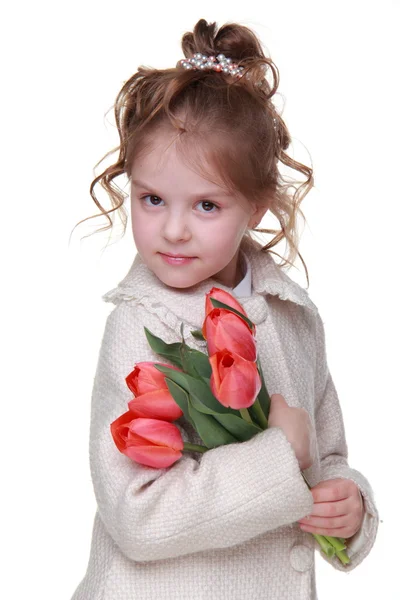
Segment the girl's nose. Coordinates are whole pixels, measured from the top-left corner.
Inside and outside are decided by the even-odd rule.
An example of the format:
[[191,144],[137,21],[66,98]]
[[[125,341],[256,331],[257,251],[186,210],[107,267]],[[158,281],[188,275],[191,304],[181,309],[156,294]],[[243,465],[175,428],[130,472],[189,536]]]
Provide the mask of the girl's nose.
[[179,241],[186,241],[190,239],[191,235],[190,230],[185,218],[183,216],[171,215],[166,219],[163,229],[163,234],[165,238],[172,243],[175,243]]

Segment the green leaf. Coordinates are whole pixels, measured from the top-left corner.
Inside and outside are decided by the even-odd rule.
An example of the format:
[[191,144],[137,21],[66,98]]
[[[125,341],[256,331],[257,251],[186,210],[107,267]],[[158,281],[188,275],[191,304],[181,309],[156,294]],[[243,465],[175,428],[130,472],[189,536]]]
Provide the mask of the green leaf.
[[224,407],[213,395],[210,389],[205,387],[198,387],[191,382],[189,386],[190,399],[193,405],[199,411],[205,414],[217,415],[222,414],[229,414],[233,413],[232,409]]
[[252,420],[257,426],[261,426],[260,422],[259,421],[258,415],[254,407],[254,405],[251,406],[246,409],[249,411],[250,416]]
[[253,421],[253,414],[254,416],[254,422],[263,430],[268,429],[268,420],[265,415],[263,411],[258,396],[252,406],[247,409]]
[[[256,424],[249,423],[242,418],[237,410],[222,405],[212,393],[209,385],[209,381],[196,379],[185,373],[181,373],[159,365],[158,364],[157,369],[164,373],[168,373],[168,377],[180,385],[185,390],[188,395],[190,404],[196,412],[205,415],[211,416],[228,432],[235,438],[235,441],[247,441],[263,429]],[[194,415],[193,411],[191,411],[190,415]],[[202,418],[198,417],[199,422]]]
[[[183,412],[187,421],[190,422],[208,448],[211,448],[239,441],[227,431],[224,428],[221,424],[217,422],[213,416],[201,413],[192,405],[191,400],[187,393],[183,388],[167,377],[165,378],[168,388],[174,399]],[[171,372],[178,373],[175,371],[171,370]]]
[[215,414],[214,417],[219,423],[223,425],[225,429],[231,433],[238,441],[246,441],[250,439],[263,430],[259,426],[255,424],[249,423],[240,416],[235,415],[231,414]]
[[212,448],[228,444],[237,442],[238,440],[226,430],[224,428],[221,424],[219,424],[213,416],[198,412],[192,404],[189,397],[189,413],[198,434],[208,448]]
[[188,357],[195,369],[197,375],[203,378],[210,379],[212,372],[211,366],[209,360],[208,355],[202,352],[195,349],[189,348],[187,351]]
[[190,415],[189,410],[189,399],[187,394],[184,389],[171,380],[167,377],[164,377],[169,390],[175,401],[182,411],[187,421],[191,423],[193,427],[195,426]]
[[210,296],[210,300],[212,304],[215,308],[220,308],[228,310],[234,313],[240,317],[246,322],[251,329],[252,330],[254,330],[255,326],[253,322],[249,319],[242,313],[228,305],[217,300],[211,297]]
[[193,378],[186,373],[181,371],[177,371],[170,367],[166,367],[162,365],[154,364],[155,368],[167,376],[171,380],[183,388],[187,392],[189,392],[189,385],[188,380]]
[[153,334],[144,326],[145,334],[150,346],[155,353],[169,360],[171,363],[180,368],[182,368],[182,364],[180,354],[180,349],[181,343],[176,343],[168,344],[158,337]]
[[190,352],[190,347],[183,341],[180,346],[180,353],[183,370],[186,373],[194,377],[198,377],[198,374],[194,364],[193,363],[192,358]]
[[191,403],[195,406],[196,409],[206,414],[237,414],[237,412],[230,408],[227,408],[220,403],[211,392],[208,380],[195,378],[189,375],[161,365],[154,365],[157,369],[168,376],[172,380],[179,385],[189,394]]
[[183,371],[184,371],[194,377],[211,377],[211,366],[209,362],[208,355],[196,349],[191,348],[184,340],[183,335],[183,322],[181,326],[182,341],[179,349],[181,362]]
[[202,331],[203,330],[195,330],[191,331],[192,336],[197,339],[201,340],[205,340],[207,338],[204,338]]

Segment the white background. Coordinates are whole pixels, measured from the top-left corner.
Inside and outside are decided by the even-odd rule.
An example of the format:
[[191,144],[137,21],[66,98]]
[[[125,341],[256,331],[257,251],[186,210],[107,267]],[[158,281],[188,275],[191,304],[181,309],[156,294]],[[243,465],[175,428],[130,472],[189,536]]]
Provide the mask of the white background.
[[[1,597],[9,599],[69,600],[87,568],[95,503],[90,477],[88,451],[91,390],[105,318],[113,306],[100,299],[124,277],[135,255],[130,230],[120,239],[121,227],[110,241],[107,233],[79,239],[106,224],[105,219],[91,220],[76,229],[69,243],[70,232],[78,221],[98,212],[88,192],[95,163],[119,142],[110,109],[123,82],[142,64],[159,68],[172,67],[182,56],[179,38],[201,18],[221,24],[235,20],[256,30],[281,73],[280,92],[285,101],[284,116],[293,137],[295,158],[314,164],[316,186],[301,205],[308,221],[299,246],[311,274],[310,296],[319,307],[326,329],[328,360],[342,403],[351,465],[365,475],[373,487],[381,521],[376,546],[362,564],[348,575],[335,571],[317,555],[317,584],[320,600],[357,597],[371,599],[384,595],[386,600],[398,599],[398,460],[399,380],[398,257],[399,185],[398,181],[399,97],[396,93],[399,59],[398,44],[399,4],[387,1],[283,2],[272,1],[218,2],[213,4],[183,2],[155,3],[81,1],[16,3],[3,10],[1,98],[2,134],[2,297],[3,386],[2,477],[2,566]],[[303,286],[307,285],[301,262],[288,273]]]

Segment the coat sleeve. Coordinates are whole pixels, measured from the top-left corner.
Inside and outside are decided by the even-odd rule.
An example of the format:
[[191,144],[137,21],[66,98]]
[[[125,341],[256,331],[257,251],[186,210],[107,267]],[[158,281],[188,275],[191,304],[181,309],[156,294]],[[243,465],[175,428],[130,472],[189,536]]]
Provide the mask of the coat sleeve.
[[356,483],[361,493],[365,509],[365,513],[361,528],[356,534],[347,540],[348,550],[348,555],[351,561],[347,566],[343,565],[339,559],[330,559],[317,547],[322,557],[339,570],[350,571],[362,562],[371,550],[376,538],[379,521],[379,517],[372,489],[370,484],[363,474],[348,465],[348,451],[342,413],[337,393],[327,362],[324,326],[321,318],[318,313],[316,331],[317,353],[316,394],[316,407],[315,422],[321,470],[320,475],[320,481],[324,481],[337,478],[350,479]]
[[[262,533],[293,523],[310,512],[313,504],[312,494],[303,480],[297,459],[290,444],[281,429],[274,428],[261,432],[248,441],[214,448],[203,454],[186,453],[169,468],[157,469],[137,464],[118,451],[110,432],[110,423],[127,410],[127,403],[132,397],[124,378],[133,370],[135,362],[148,361],[166,362],[151,351],[144,333],[143,322],[156,335],[168,342],[177,341],[177,335],[167,326],[144,309],[142,305],[132,302],[120,302],[107,317],[99,355],[92,393],[89,454],[92,482],[100,516],[106,529],[125,556],[134,561],[153,561],[213,549],[234,546]],[[184,439],[184,430],[179,426]]]

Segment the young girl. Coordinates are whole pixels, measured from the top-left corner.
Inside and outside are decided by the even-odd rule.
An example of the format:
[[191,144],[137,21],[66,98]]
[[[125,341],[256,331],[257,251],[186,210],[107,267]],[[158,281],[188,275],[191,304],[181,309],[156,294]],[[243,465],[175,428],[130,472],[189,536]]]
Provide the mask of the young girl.
[[[265,55],[255,33],[243,26],[231,23],[220,28],[202,19],[182,40],[184,57],[174,68],[159,70],[141,67],[124,85],[116,98],[115,114],[120,136],[119,160],[92,181],[91,195],[99,207],[93,188],[99,182],[109,193],[114,208],[123,211],[124,196],[112,180],[125,173],[130,181],[131,218],[134,241],[138,252],[126,277],[103,300],[116,304],[106,322],[93,389],[90,438],[90,466],[98,509],[95,515],[91,551],[87,572],[72,600],[183,600],[228,599],[301,600],[316,599],[314,559],[315,550],[336,569],[350,572],[368,556],[375,540],[379,519],[371,487],[363,475],[348,465],[342,412],[326,359],[323,322],[307,291],[290,279],[274,261],[271,248],[285,237],[290,250],[289,263],[297,254],[296,221],[301,201],[313,185],[312,170],[285,154],[291,140],[287,128],[271,101],[278,87],[278,69]],[[190,331],[201,328],[204,317],[205,294],[215,285],[236,295],[256,327],[257,348],[271,400],[270,427],[248,441],[218,447],[203,453],[187,452],[169,468],[157,469],[140,465],[119,452],[110,434],[110,424],[125,411],[132,396],[124,380],[138,361],[163,361],[151,350],[144,333],[144,326],[167,342],[179,342],[181,323],[186,343],[205,352],[205,342],[194,338]],[[351,563],[345,566],[336,558],[327,559],[310,533],[346,538]],[[269,209],[279,221],[281,230],[258,230],[277,235],[264,247],[250,235]],[[286,184],[278,169],[280,162],[307,176],[303,185]],[[185,442],[204,445],[192,426],[182,416],[176,423]],[[301,476],[304,469],[311,491]]]

